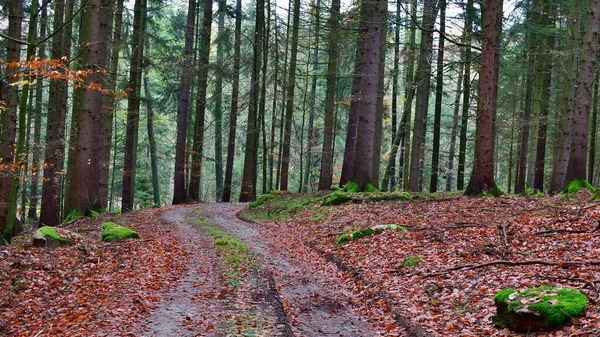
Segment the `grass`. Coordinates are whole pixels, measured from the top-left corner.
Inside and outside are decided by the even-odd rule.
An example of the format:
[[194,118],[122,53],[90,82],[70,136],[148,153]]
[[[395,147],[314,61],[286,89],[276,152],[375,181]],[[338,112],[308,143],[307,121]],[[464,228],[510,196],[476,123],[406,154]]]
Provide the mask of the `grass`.
[[227,335],[231,335],[249,337],[253,337],[264,336],[264,330],[268,325],[264,318],[257,314],[255,310],[247,310],[241,315],[237,315],[226,321],[221,324],[221,328]]
[[193,219],[194,224],[198,225],[210,235],[214,242],[214,247],[221,258],[223,262],[228,285],[238,289],[245,275],[256,267],[257,260],[247,245],[234,236],[231,235],[210,224],[206,218],[200,217]]

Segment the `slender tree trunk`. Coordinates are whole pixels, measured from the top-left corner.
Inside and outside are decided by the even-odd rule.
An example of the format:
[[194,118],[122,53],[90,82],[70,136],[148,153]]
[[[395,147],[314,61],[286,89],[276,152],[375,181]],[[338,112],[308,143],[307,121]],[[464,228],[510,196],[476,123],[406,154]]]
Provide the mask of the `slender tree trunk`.
[[339,32],[340,0],[332,0],[330,11],[330,16],[328,22],[329,29],[327,86],[325,102],[325,121],[323,133],[324,136],[321,163],[321,168],[318,188],[322,191],[330,189],[332,184],[333,164],[333,147],[334,107],[338,58],[339,50],[338,51]]
[[590,184],[592,185],[595,183],[594,176],[594,170],[596,158],[597,129],[597,125],[598,109],[599,99],[598,95],[599,91],[598,87],[600,78],[600,68],[596,69],[596,74],[593,97],[592,111],[591,115],[590,132],[589,156],[588,171],[588,179]]
[[289,75],[287,79],[286,100],[286,110],[284,124],[284,136],[282,153],[280,190],[287,191],[288,187],[289,164],[290,160],[291,134],[291,128],[293,120],[294,104],[295,82],[297,62],[297,55],[299,34],[300,0],[294,0],[293,24],[290,57]]
[[[260,128],[262,136],[262,161],[261,165],[262,171],[262,193],[264,194],[268,193],[267,188],[268,183],[267,174],[267,164],[268,156],[267,139],[266,116],[267,75],[267,70],[269,54],[269,48],[270,23],[271,1],[267,0],[267,5],[266,7],[267,15],[265,19],[266,23],[266,26],[264,30],[263,45],[262,64],[261,89],[261,93],[259,107],[259,112],[261,128]],[[255,178],[255,182],[254,193],[256,194],[257,187],[256,189],[257,178]],[[258,144],[257,149],[258,151]]]
[[[269,176],[268,189],[272,191],[274,187],[273,182],[273,178],[275,170],[274,166],[275,146],[275,139],[277,123],[277,114],[278,90],[279,82],[278,84],[279,66],[279,50],[278,37],[279,31],[277,23],[279,21],[274,20],[275,27],[274,38],[276,47],[274,52],[275,56],[275,64],[273,84],[273,94],[272,111],[271,130],[269,146],[269,156],[268,160],[269,170]],[[276,19],[278,17],[274,14]]]
[[445,39],[444,39],[443,35],[445,35],[445,22],[446,0],[440,0],[440,23],[437,62],[436,89],[434,120],[433,141],[433,145],[432,162],[430,184],[429,191],[432,193],[437,192],[438,178],[439,171],[440,141],[441,111],[442,109],[443,85],[444,80],[443,76]]
[[[315,35],[314,46],[312,57],[312,66],[313,74],[311,82],[310,97],[310,109],[307,133],[308,137],[307,141],[306,162],[303,181],[302,192],[306,193],[311,182],[313,161],[312,153],[317,146],[316,131],[314,127],[314,123],[316,106],[315,104],[316,100],[317,78],[318,78],[317,71],[319,69],[320,27],[320,14],[321,0],[317,0],[314,6],[314,27]],[[332,8],[333,6],[333,1],[332,2]]]
[[396,13],[394,31],[394,60],[393,65],[392,88],[391,124],[392,142],[391,147],[392,149],[390,158],[384,174],[384,179],[381,185],[382,190],[388,190],[388,183],[389,185],[389,190],[394,192],[396,183],[396,158],[398,145],[396,142],[397,134],[398,96],[398,80],[400,69],[399,70],[400,48],[400,36],[401,14],[401,7],[399,3],[396,6]]
[[[41,167],[40,162],[43,151],[43,147],[41,143],[42,106],[43,94],[44,88],[43,78],[38,78],[36,84],[35,95],[34,126],[33,135],[34,133],[32,151],[33,151],[32,166],[31,165],[32,173],[30,188],[30,205],[27,216],[33,220],[38,220],[37,211],[39,196],[38,190],[39,184],[39,178]],[[43,6],[40,23],[40,36],[46,36],[47,26],[47,6]],[[46,59],[46,48],[45,44],[41,44],[38,50],[38,58],[42,59]]]
[[225,51],[225,40],[226,36],[225,25],[225,16],[227,4],[225,0],[219,0],[218,5],[218,21],[217,44],[217,59],[216,66],[217,72],[215,80],[215,88],[214,97],[215,105],[214,109],[215,125],[215,168],[216,190],[216,199],[217,201],[222,199],[223,191],[223,161],[222,134],[223,126],[222,117],[223,113],[222,102],[223,80],[223,66],[225,61],[224,57]]
[[466,155],[467,135],[471,95],[471,73],[470,75],[471,64],[470,64],[472,55],[470,46],[472,39],[474,9],[473,0],[467,0],[465,27],[465,36],[464,43],[466,44],[464,58],[465,63],[463,81],[464,88],[463,95],[463,103],[459,141],[459,155],[457,169],[457,190],[463,190],[465,177]]
[[185,168],[187,128],[190,100],[190,89],[191,83],[193,48],[194,32],[196,17],[196,0],[189,0],[187,20],[185,35],[185,49],[181,88],[179,94],[179,100],[177,126],[177,133],[175,163],[173,205],[187,202],[187,195],[185,185]]
[[130,74],[128,88],[127,120],[126,125],[125,148],[123,175],[122,200],[121,212],[125,213],[134,209],[135,180],[138,142],[142,78],[142,66],[144,54],[143,47],[144,47],[146,0],[136,0],[134,7],[134,16],[132,40],[132,52],[130,64]]
[[[151,163],[151,171],[152,177],[151,177],[153,189],[153,200],[154,206],[159,207],[161,206],[160,191],[160,187],[158,171],[157,146],[156,143],[154,127],[154,117],[153,100],[150,88],[150,80],[148,76],[148,70],[144,70],[143,80],[145,96],[145,102],[147,113],[147,128],[149,148]],[[146,48],[150,45],[146,41]]]
[[[375,129],[373,151],[373,162],[372,167],[373,171],[372,176],[372,184],[375,189],[379,189],[380,170],[381,162],[381,152],[383,133],[383,116],[385,108],[384,105],[385,83],[385,65],[387,49],[387,23],[382,24],[381,42],[380,48],[381,48],[380,56],[378,85],[379,91],[376,104]],[[387,15],[387,8],[386,10],[386,17]]]
[[[50,226],[55,226],[59,224],[61,219],[61,183],[63,175],[65,150],[65,130],[68,83],[64,80],[50,82],[49,89],[49,99],[44,159],[44,172],[43,176],[41,210],[39,223]],[[54,4],[54,15],[53,30],[56,34],[52,40],[50,58],[59,59],[64,56],[70,57],[70,44],[72,32],[72,25],[63,26],[63,15],[68,17],[69,9],[73,7],[73,0],[68,0],[66,7],[64,0],[57,0]],[[67,15],[65,15],[65,6],[67,10]]]
[[188,199],[192,201],[200,201],[200,197],[201,193],[200,184],[202,173],[203,160],[204,136],[206,105],[206,100],[208,80],[208,72],[210,53],[210,46],[212,22],[212,0],[207,0],[204,2],[203,19],[203,26],[200,32],[199,43],[199,63],[198,86],[198,95],[196,99],[196,112],[194,128],[193,148]]
[[[290,39],[290,32],[292,25],[290,24],[292,16],[292,1],[288,1],[288,14],[286,24],[285,54],[284,56],[283,73],[284,74],[282,84],[282,102],[286,96],[287,98],[288,74],[286,70],[288,67],[288,62]],[[275,189],[281,189],[280,185],[282,168],[282,160],[284,137],[284,128],[285,122],[284,122],[287,104],[287,101],[281,103],[281,111],[279,121],[279,140],[277,173],[276,178]]]
[[235,145],[237,126],[238,103],[239,91],[239,80],[241,51],[241,27],[242,19],[241,0],[237,0],[235,12],[236,13],[235,30],[235,36],[233,77],[231,104],[229,127],[228,142],[224,186],[222,200],[224,202],[230,202],[231,197],[233,170],[233,163],[235,156]]
[[436,20],[438,5],[438,0],[426,0],[424,4],[424,10],[422,26],[424,29],[421,36],[421,41],[419,51],[419,59],[415,83],[417,85],[415,117],[413,129],[413,140],[411,148],[410,169],[410,174],[408,182],[408,189],[411,191],[420,191],[421,182],[420,178],[422,174],[425,140],[425,124],[427,120],[427,112],[429,104],[431,64],[433,36],[433,28]]
[[360,94],[359,113],[354,153],[354,165],[350,179],[358,184],[361,190],[367,189],[369,185],[376,185],[373,174],[375,135],[378,96],[382,94],[383,88],[379,87],[380,80],[381,44],[383,40],[381,35],[386,33],[383,24],[386,20],[387,8],[387,2],[380,0],[367,0],[364,4],[366,26],[364,40],[362,77]]
[[[551,53],[554,48],[554,38],[553,34],[547,34],[542,42],[539,46],[540,50],[539,60],[538,64],[539,68],[537,72],[541,78],[541,89],[539,95],[539,123],[537,133],[537,144],[535,166],[534,189],[540,191],[544,190],[545,159],[546,155],[546,148],[548,124],[548,119],[550,107],[550,101],[552,81],[552,73],[553,61]],[[550,13],[556,11],[556,5],[546,3],[544,9],[541,19],[541,23],[543,27],[555,27],[555,19],[550,19]]]
[[[452,191],[452,183],[453,171],[456,148],[456,140],[458,132],[458,127],[460,104],[460,98],[462,90],[462,77],[464,64],[462,62],[459,66],[457,79],[456,94],[454,104],[454,109],[452,126],[449,152],[447,164],[446,184],[445,191]],[[461,59],[465,58],[464,57],[464,52],[461,52]]]
[[[403,125],[405,130],[405,137],[400,140],[400,152],[399,167],[401,170],[402,184],[403,190],[408,190],[408,183],[410,172],[410,156],[411,154],[409,150],[411,142],[411,133],[408,131],[412,122],[412,107],[415,95],[417,85],[414,70],[416,50],[416,20],[411,20],[409,41],[406,50],[407,58],[405,76],[405,100],[403,108],[403,123],[401,123],[401,129]],[[412,0],[411,5],[410,13],[406,13],[415,19],[417,12],[417,0]]]
[[503,0],[489,0],[483,5],[482,20],[483,34],[479,93],[480,93],[477,112],[477,121],[474,166],[469,183],[466,190],[466,195],[476,195],[484,193],[489,193],[497,196],[499,192],[494,179],[494,130],[497,102],[498,78],[500,47],[500,39],[502,27],[502,14]]
[[247,130],[246,137],[246,149],[244,161],[244,165],[241,190],[239,202],[250,202],[254,194],[253,187],[253,183],[257,158],[256,159],[257,127],[257,113],[259,101],[260,87],[260,75],[263,31],[264,25],[264,0],[257,0],[256,5],[256,21],[254,34],[253,55],[253,60],[250,92],[248,114]]

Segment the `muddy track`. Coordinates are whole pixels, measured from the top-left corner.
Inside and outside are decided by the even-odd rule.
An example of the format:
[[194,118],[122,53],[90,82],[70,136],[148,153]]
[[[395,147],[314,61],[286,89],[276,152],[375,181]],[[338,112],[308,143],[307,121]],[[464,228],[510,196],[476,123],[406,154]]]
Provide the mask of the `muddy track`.
[[[360,319],[349,312],[341,302],[336,300],[340,296],[324,285],[325,281],[307,271],[300,263],[285,256],[281,250],[286,249],[266,240],[255,226],[237,218],[236,214],[247,205],[244,204],[204,204],[181,208],[175,208],[164,213],[163,218],[176,227],[176,233],[192,254],[190,269],[158,309],[149,319],[145,336],[236,336],[242,334],[226,326],[228,321],[240,323],[240,317],[259,317],[261,322],[257,335],[272,336],[374,336]],[[238,238],[249,246],[258,259],[257,265],[250,275],[251,280],[242,291],[231,292],[227,287],[221,262],[214,250],[211,239],[206,232],[191,222],[193,218],[206,218],[211,225]]]

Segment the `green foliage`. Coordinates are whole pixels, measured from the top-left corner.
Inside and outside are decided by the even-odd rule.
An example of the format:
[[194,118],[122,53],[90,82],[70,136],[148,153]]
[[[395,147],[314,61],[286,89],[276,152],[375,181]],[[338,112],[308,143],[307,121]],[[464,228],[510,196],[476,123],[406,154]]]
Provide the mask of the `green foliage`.
[[73,210],[75,211],[70,212],[67,216],[63,221],[62,224],[73,222],[83,217],[84,215],[81,211],[77,210]]
[[362,238],[370,236],[374,234],[381,234],[385,230],[395,230],[401,232],[406,232],[405,228],[399,225],[387,224],[389,225],[379,225],[347,232],[339,236],[335,243],[335,248],[345,244],[349,242],[358,240]]
[[136,232],[128,228],[122,226],[115,223],[110,222],[102,223],[102,241],[111,241],[117,239],[121,239],[140,238],[140,235]]
[[271,193],[261,196],[260,198],[253,202],[249,204],[249,209],[253,209],[263,205],[268,201],[276,198],[276,196],[272,191]]
[[359,193],[360,192],[360,188],[357,182],[350,181],[340,190],[343,192],[355,193]]
[[535,195],[537,197],[544,197],[545,194],[541,191],[537,191]]
[[99,216],[101,214],[93,210],[90,210],[90,217],[94,218]]
[[495,304],[506,304],[509,312],[514,312],[525,309],[538,314],[544,318],[544,325],[547,327],[555,327],[563,324],[570,319],[582,316],[585,310],[587,303],[587,299],[585,295],[576,290],[564,289],[559,289],[548,286],[541,286],[517,293],[516,289],[505,289],[499,292],[494,298]]
[[285,192],[272,191],[268,194],[261,197],[261,198],[250,205],[248,211],[242,215],[252,220],[271,220],[281,218],[287,218],[297,212],[308,208],[312,208],[315,203],[321,198],[314,194],[293,194]]
[[402,268],[411,267],[419,265],[420,261],[422,260],[422,256],[410,256],[404,260],[401,264],[400,267]]
[[[380,192],[376,190],[372,192],[355,193],[340,191],[333,192],[324,197],[321,202],[321,206],[330,206],[337,205],[349,202],[358,203],[365,201],[374,201],[397,200],[410,200],[418,197],[416,197],[407,192],[398,193],[388,192]],[[428,196],[424,196],[424,198],[428,198]]]
[[60,245],[67,245],[71,243],[68,239],[61,237],[58,233],[55,228],[48,226],[42,226],[44,227],[40,227],[37,231],[45,236],[50,238]]
[[530,188],[525,188],[523,192],[523,195],[527,197],[527,196],[531,196],[532,194],[532,189]]
[[21,290],[27,288],[28,284],[27,282],[22,280],[17,279],[13,282],[12,287],[14,291],[16,291]]

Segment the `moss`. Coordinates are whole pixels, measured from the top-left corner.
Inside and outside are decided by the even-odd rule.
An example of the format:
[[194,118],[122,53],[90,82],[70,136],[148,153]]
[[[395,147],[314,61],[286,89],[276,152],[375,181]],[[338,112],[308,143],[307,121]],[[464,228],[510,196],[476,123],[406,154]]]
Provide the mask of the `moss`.
[[544,193],[541,191],[537,191],[535,195],[537,197],[544,197]]
[[[563,289],[559,289],[548,286],[540,286],[516,294],[516,296],[511,296],[517,291],[514,289],[506,289],[499,292],[494,298],[495,304],[506,304],[510,312],[514,312],[525,309],[540,315],[544,318],[544,325],[547,327],[556,327],[561,325],[573,318],[582,316],[585,310],[587,303],[587,299],[585,295],[575,290]],[[523,299],[530,299],[529,301]]]
[[591,200],[592,201],[600,200],[600,188],[599,189],[598,188],[592,197]]
[[251,203],[250,202],[249,209],[251,209],[256,208],[263,205],[268,201],[276,198],[275,192],[271,192],[271,193],[263,195],[258,199],[255,201]]
[[522,194],[527,197],[527,196],[531,196],[533,193],[532,194],[532,189],[530,188],[525,188]]
[[90,213],[90,217],[94,218],[99,216],[100,214],[100,213],[93,210],[90,210],[89,213]]
[[63,221],[62,224],[64,224],[72,222],[84,216],[84,215],[81,211],[77,210],[73,210],[75,211],[71,211]]
[[68,239],[61,237],[58,233],[55,228],[48,226],[42,226],[44,227],[40,227],[37,231],[45,236],[50,238],[55,241],[61,245],[66,245],[70,243]]
[[419,264],[422,258],[422,256],[410,256],[404,260],[401,264],[400,267],[404,268],[409,267],[420,265]]
[[342,190],[344,192],[355,193],[359,193],[360,191],[360,187],[357,182],[349,181],[344,187]]
[[102,241],[109,241],[117,239],[121,239],[140,238],[140,235],[136,232],[130,229],[111,222],[107,222],[102,224]]
[[324,197],[321,203],[321,206],[328,206],[337,205],[353,200],[353,197],[346,193],[342,192],[333,192]]
[[371,193],[375,192],[378,190],[371,184],[367,184],[365,188],[364,192]]
[[574,180],[568,183],[566,187],[565,188],[564,193],[568,193],[569,194],[574,193],[578,193],[582,189],[586,189],[591,192],[595,194],[596,190],[593,186],[591,186],[587,180],[583,179],[584,180]]
[[388,224],[386,225],[378,225],[371,227],[359,229],[353,231],[347,232],[339,236],[335,243],[335,247],[338,247],[349,242],[358,240],[362,238],[370,236],[374,234],[381,234],[385,230],[396,230],[400,232],[406,232],[405,228],[399,225]]

